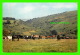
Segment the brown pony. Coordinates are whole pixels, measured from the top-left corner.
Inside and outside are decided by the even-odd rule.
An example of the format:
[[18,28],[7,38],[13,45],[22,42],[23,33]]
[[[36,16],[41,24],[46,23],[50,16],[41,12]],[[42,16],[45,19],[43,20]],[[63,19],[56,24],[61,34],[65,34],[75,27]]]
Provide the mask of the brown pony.
[[47,36],[47,38],[55,38],[56,36],[57,35],[53,35],[51,36]]
[[41,39],[46,39],[48,37],[45,36],[41,36]]
[[36,39],[40,39],[40,35],[31,35]]

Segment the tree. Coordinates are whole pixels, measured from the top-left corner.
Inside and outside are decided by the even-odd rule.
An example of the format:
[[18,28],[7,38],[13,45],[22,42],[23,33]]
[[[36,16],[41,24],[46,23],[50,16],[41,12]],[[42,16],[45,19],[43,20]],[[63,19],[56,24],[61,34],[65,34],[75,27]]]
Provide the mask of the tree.
[[57,40],[60,40],[60,35],[57,35]]
[[57,31],[55,30],[51,30],[53,31],[50,31],[52,35],[57,35]]

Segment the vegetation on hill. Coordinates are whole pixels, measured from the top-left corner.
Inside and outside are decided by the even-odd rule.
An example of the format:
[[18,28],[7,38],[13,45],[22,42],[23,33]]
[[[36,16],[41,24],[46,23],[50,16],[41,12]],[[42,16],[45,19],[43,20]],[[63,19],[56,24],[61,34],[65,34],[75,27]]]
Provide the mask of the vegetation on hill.
[[[40,35],[52,35],[56,32],[58,34],[59,34],[71,37],[71,36],[75,38],[77,38],[77,11],[68,11],[70,12],[66,12],[55,14],[50,15],[43,17],[34,18],[26,21],[20,20],[15,20],[11,19],[13,20],[10,19],[9,21],[7,21],[7,18],[6,20],[4,19],[3,18],[3,23],[4,23],[3,26],[4,31],[5,30],[9,30],[10,32],[9,36],[10,35],[16,34],[27,35],[37,34]],[[50,24],[50,22],[68,22],[71,24]],[[11,22],[7,24],[5,23],[4,22],[8,22],[9,22],[10,21]],[[54,31],[55,29],[55,32],[52,33],[52,31]]]

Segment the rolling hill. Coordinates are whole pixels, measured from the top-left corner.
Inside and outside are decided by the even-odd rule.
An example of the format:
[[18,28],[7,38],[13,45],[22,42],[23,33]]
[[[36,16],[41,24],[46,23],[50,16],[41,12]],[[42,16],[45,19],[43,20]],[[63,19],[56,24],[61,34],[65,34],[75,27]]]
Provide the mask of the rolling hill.
[[[9,20],[10,22],[10,24],[8,24],[4,23],[5,22],[6,22],[8,21],[3,19],[3,22],[4,24],[3,25],[4,34],[7,32],[5,31],[9,31],[9,34],[6,35],[10,35],[14,34],[29,35],[35,34],[42,35],[54,35],[50,32],[54,30],[58,33],[56,34],[61,34],[62,35],[63,34],[67,36],[68,36],[72,37],[70,36],[77,37],[77,11],[68,11],[66,12],[55,14],[50,15],[42,17],[34,18],[26,21],[20,20],[15,20],[17,19],[13,20]],[[71,24],[50,24],[50,22],[68,22]]]

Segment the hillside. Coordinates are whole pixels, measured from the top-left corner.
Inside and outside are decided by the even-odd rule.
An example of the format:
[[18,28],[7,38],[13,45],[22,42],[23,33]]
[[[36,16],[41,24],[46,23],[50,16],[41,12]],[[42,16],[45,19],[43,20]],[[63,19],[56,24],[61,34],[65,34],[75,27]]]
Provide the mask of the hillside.
[[[11,21],[9,21],[13,23],[9,24],[4,24],[3,27],[4,25],[4,30],[7,30],[12,33],[9,35],[16,34],[29,35],[35,34],[44,35],[54,35],[50,32],[54,30],[57,31],[58,34],[63,34],[67,36],[71,36],[76,37],[77,33],[77,11],[68,11],[70,12],[66,12],[55,14],[50,15],[43,17],[34,18],[26,21],[18,20],[13,20],[13,22]],[[71,24],[50,24],[50,22],[68,22]]]

